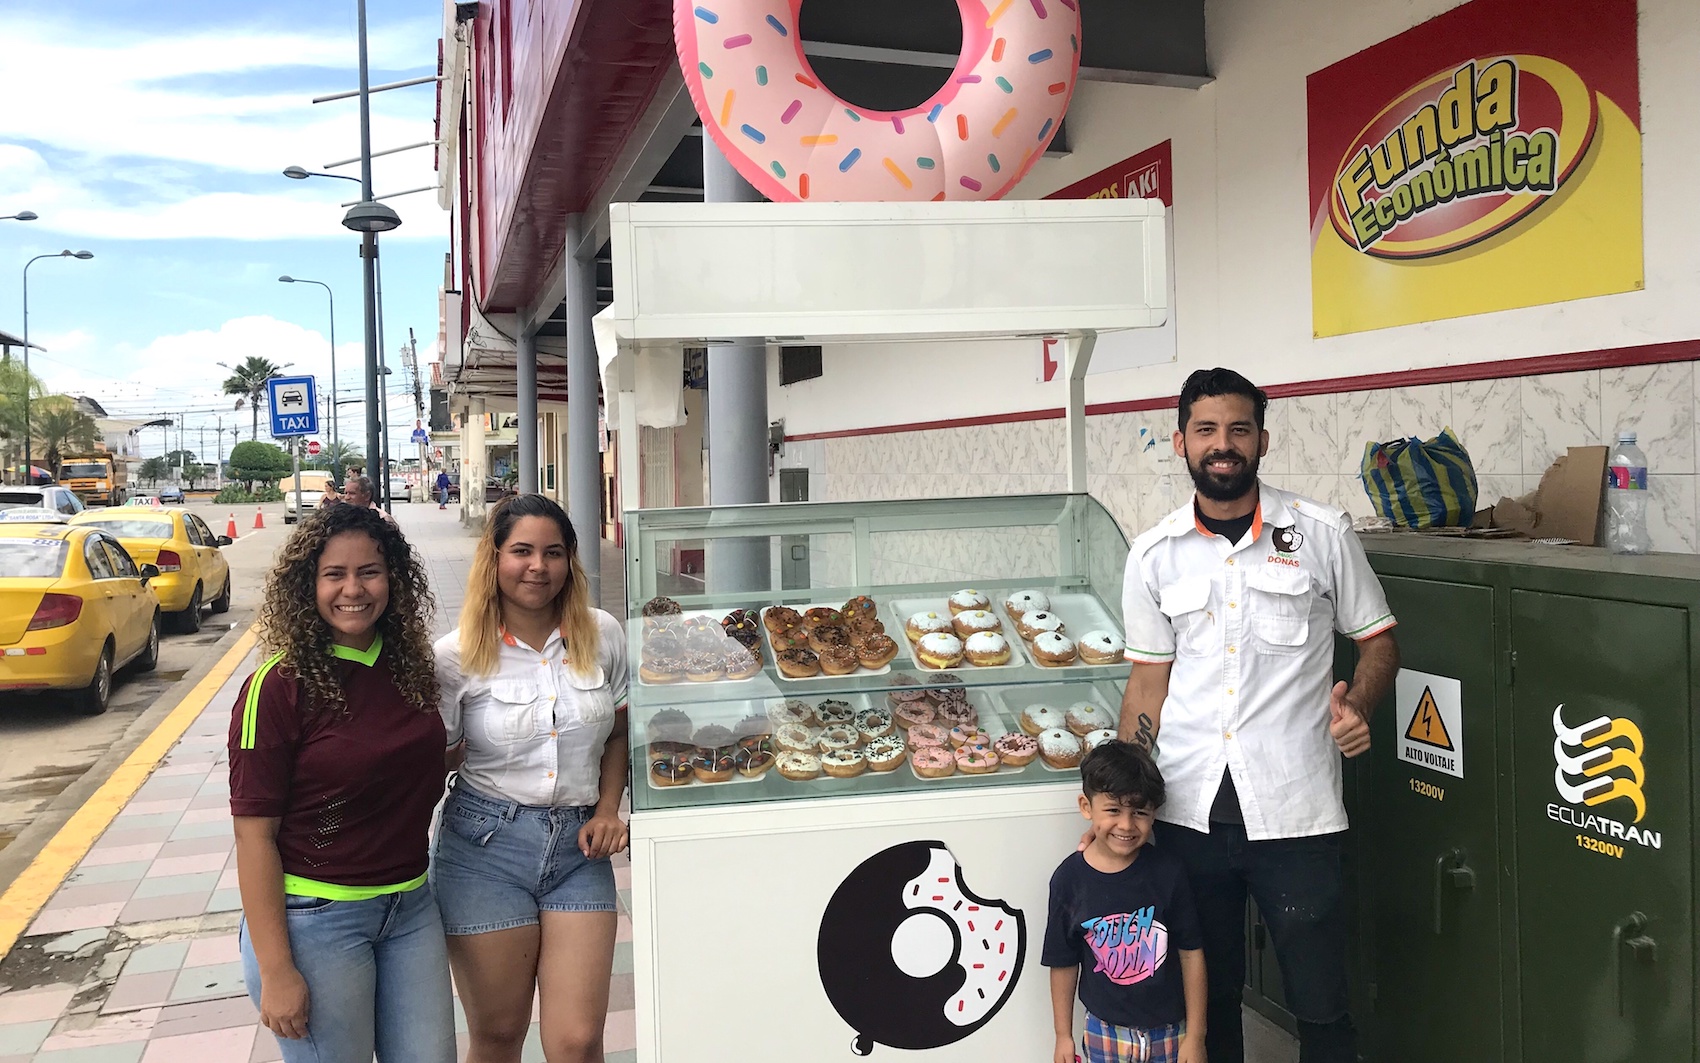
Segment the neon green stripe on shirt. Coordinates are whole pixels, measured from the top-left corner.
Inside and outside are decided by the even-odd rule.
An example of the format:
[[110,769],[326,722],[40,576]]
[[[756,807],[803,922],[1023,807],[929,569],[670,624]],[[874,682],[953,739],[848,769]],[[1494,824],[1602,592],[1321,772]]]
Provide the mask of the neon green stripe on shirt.
[[263,664],[255,673],[250,682],[245,700],[242,732],[239,749],[251,749],[255,748],[259,702],[264,679],[267,675],[284,657],[284,653],[279,653]]
[[426,883],[429,874],[422,874],[414,879],[398,884],[372,886],[349,886],[323,882],[293,875],[285,874],[283,880],[285,893],[337,901],[360,901],[393,894],[408,892],[418,888]]

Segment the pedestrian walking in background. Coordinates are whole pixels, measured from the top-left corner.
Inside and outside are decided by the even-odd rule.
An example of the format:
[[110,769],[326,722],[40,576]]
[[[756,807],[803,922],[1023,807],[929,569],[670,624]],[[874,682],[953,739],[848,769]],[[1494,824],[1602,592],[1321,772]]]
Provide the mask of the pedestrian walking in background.
[[464,759],[443,808],[432,860],[432,880],[442,905],[454,973],[472,1040],[467,1063],[517,1063],[531,1019],[533,995],[540,997],[542,1046],[548,1063],[600,1062],[616,931],[616,892],[611,856],[627,846],[627,826],[618,816],[627,770],[627,659],[625,638],[615,617],[592,607],[572,525],[560,505],[540,494],[504,498],[494,506],[473,559],[458,630],[436,642],[437,673],[449,743],[464,742]]
[[443,789],[443,730],[430,641],[432,602],[423,566],[395,526],[367,508],[337,504],[306,517],[283,547],[267,582],[259,625],[265,663],[244,683],[235,705],[229,734],[230,790],[242,908],[240,945],[247,987],[265,1026],[277,1035],[284,1063],[368,1063],[372,1060],[453,1063],[456,1051],[450,980],[442,922],[427,876],[431,816]]
[[451,481],[446,470],[439,470],[436,480],[436,487],[439,499],[439,510],[446,509],[450,497]]
[[[1186,865],[1202,929],[1209,990],[1209,1063],[1241,1063],[1244,1057],[1241,1011],[1247,891],[1268,925],[1305,1063],[1356,1063],[1355,1032],[1348,1013],[1347,914],[1344,908],[1341,846],[1348,823],[1342,800],[1342,759],[1368,751],[1370,714],[1391,687],[1399,662],[1394,616],[1343,511],[1260,483],[1257,465],[1269,446],[1265,394],[1237,372],[1216,369],[1195,371],[1182,387],[1174,449],[1186,462],[1197,492],[1188,503],[1134,540],[1125,573],[1126,656],[1132,665],[1120,717],[1120,736],[1152,748],[1168,789],[1157,818],[1156,841]],[[1351,683],[1333,681],[1335,634],[1355,640],[1359,657]]]

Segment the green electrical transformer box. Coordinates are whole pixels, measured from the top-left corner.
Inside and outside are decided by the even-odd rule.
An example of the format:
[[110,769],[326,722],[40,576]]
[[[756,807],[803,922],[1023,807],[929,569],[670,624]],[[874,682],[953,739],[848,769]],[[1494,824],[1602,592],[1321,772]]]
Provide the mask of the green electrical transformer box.
[[[1346,783],[1352,828],[1346,852],[1354,923],[1354,1011],[1365,1058],[1376,1063],[1697,1063],[1695,793],[1700,782],[1695,715],[1700,702],[1700,556],[1615,557],[1596,549],[1386,533],[1362,539],[1397,619],[1402,666],[1394,691],[1373,716],[1373,750],[1349,766]],[[1270,946],[1254,920],[1248,935],[1248,1002],[1279,1018],[1281,992]],[[1344,640],[1337,657],[1341,678],[1349,678],[1354,655]]]

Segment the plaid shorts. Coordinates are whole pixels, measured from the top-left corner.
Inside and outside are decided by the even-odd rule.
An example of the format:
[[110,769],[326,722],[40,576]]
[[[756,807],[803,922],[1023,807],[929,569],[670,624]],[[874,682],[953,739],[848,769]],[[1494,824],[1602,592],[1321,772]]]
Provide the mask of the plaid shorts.
[[1082,1041],[1082,1058],[1085,1063],[1174,1063],[1185,1030],[1184,1022],[1146,1029],[1117,1026],[1103,1021],[1087,1011],[1084,1035]]

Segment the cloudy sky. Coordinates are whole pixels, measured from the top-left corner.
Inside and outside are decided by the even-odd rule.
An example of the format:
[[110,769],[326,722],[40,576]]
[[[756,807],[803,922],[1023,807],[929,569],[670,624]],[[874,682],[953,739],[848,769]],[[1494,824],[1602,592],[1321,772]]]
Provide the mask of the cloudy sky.
[[[32,354],[32,368],[55,391],[93,396],[115,416],[182,416],[188,449],[212,453],[218,414],[247,433],[250,417],[219,391],[227,363],[255,353],[329,381],[330,317],[323,288],[278,283],[282,273],[324,281],[336,292],[337,369],[345,400],[363,394],[359,238],[341,227],[342,204],[359,196],[356,183],[330,179],[287,180],[279,172],[292,163],[315,171],[359,153],[356,101],[311,104],[313,97],[356,87],[355,0],[173,0],[6,0],[6,53],[0,67],[0,216],[31,209],[38,222],[0,221],[0,330],[22,333],[22,265],[33,255],[87,248],[94,260],[42,260],[29,269],[29,338],[47,350]],[[404,225],[383,238],[384,328],[391,364],[392,450],[399,454],[413,426],[412,390],[395,353],[414,329],[424,370],[436,356],[437,297],[448,240],[448,219],[431,192],[389,199]],[[432,1],[368,0],[371,84],[434,74],[442,9]],[[432,139],[436,91],[426,84],[372,97],[372,144],[375,151]],[[432,151],[419,149],[374,160],[374,190],[380,195],[436,184]],[[342,436],[358,444],[364,434],[362,406],[342,407]],[[162,432],[144,432],[143,454],[161,452]],[[331,171],[359,177],[356,164]]]

